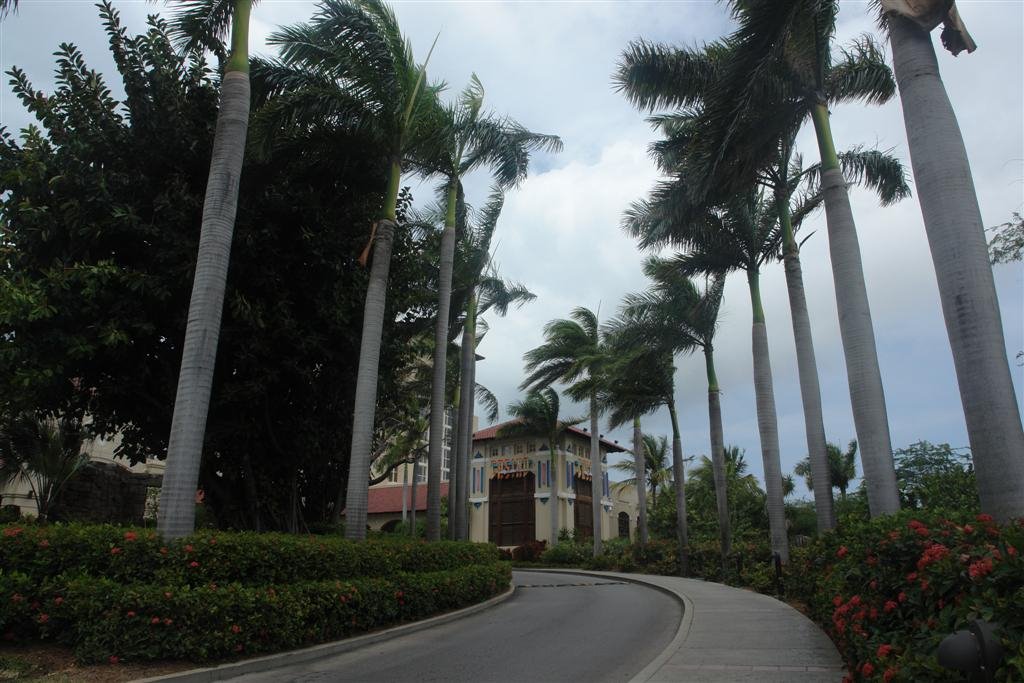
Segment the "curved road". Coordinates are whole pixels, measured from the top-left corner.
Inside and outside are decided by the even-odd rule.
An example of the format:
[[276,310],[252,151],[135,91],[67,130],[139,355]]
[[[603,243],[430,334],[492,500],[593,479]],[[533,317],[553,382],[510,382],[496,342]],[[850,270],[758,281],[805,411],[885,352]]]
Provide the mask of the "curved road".
[[665,649],[675,634],[682,615],[678,601],[654,589],[603,578],[553,573],[513,572],[516,595],[497,606],[462,619],[321,660],[244,676],[245,681],[349,681],[363,683],[450,682],[627,681]]

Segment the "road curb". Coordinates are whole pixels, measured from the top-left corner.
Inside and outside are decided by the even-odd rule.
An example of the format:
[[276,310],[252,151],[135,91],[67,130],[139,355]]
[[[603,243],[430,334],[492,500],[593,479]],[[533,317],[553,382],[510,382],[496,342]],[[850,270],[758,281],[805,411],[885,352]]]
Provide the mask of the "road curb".
[[412,633],[459,619],[493,607],[512,597],[516,591],[514,583],[507,591],[484,602],[426,619],[355,637],[314,646],[211,667],[195,669],[143,679],[135,679],[134,683],[174,682],[179,683],[208,683],[285,666],[303,663],[344,653],[371,644]]
[[683,613],[676,634],[664,650],[630,680],[629,683],[647,683],[656,673],[682,646],[688,637],[691,629],[694,609],[692,602],[683,592],[645,580],[644,575],[570,569],[548,568],[517,568],[513,567],[513,571],[520,572],[558,573],[610,578],[615,578],[652,588],[668,595],[680,602],[683,607]]

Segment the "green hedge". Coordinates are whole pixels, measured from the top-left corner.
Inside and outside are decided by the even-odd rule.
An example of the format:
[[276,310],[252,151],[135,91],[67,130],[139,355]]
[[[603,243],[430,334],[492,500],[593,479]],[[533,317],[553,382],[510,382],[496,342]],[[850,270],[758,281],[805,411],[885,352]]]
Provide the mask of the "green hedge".
[[853,680],[914,681],[963,680],[960,676],[939,667],[935,658],[936,647],[947,634],[966,627],[969,619],[980,618],[998,623],[1007,661],[995,674],[998,681],[1024,681],[1024,543],[1024,520],[999,527],[990,517],[908,511],[863,523],[850,523],[839,532],[824,535],[806,547],[795,550],[788,571],[787,590],[807,604],[813,618],[829,633],[849,666]]
[[0,570],[21,572],[38,581],[63,573],[98,576],[122,581],[196,585],[237,582],[247,585],[282,584],[306,581],[323,581],[367,576],[386,577],[402,572],[427,572],[495,562],[500,558],[494,545],[447,541],[438,543],[374,541],[353,542],[338,538],[271,533],[203,532],[169,544],[160,541],[152,530],[111,526],[76,524],[43,526],[12,524],[0,527]]
[[489,563],[423,573],[396,573],[392,576],[329,581],[307,581],[278,586],[250,586],[237,583],[208,585],[140,584],[83,576],[51,578],[41,583],[24,574],[0,572],[0,632],[6,640],[49,639],[72,646],[82,662],[165,659],[204,661],[301,647],[428,616],[478,602],[507,589],[512,576],[507,563]]

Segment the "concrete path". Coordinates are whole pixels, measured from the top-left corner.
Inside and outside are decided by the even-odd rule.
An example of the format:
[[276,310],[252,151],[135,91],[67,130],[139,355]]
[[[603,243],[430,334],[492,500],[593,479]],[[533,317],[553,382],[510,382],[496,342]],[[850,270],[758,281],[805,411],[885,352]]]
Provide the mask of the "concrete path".
[[666,683],[680,681],[705,681],[713,683],[757,681],[769,683],[798,682],[839,682],[845,674],[845,667],[833,643],[818,626],[790,606],[771,597],[746,590],[698,580],[674,577],[606,572],[585,572],[591,575],[628,580],[653,586],[674,594],[684,602],[684,616],[678,633],[666,650],[633,678],[633,683]]

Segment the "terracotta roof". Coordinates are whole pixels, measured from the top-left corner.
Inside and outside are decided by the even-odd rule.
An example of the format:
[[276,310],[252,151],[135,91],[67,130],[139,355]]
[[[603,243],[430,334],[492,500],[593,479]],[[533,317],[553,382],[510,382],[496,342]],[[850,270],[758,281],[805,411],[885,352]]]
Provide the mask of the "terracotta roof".
[[[385,486],[371,487],[368,492],[368,514],[402,512],[402,496],[403,486],[399,485]],[[426,483],[422,482],[416,486],[416,507],[417,511],[426,509],[427,488]],[[449,482],[442,481],[441,486],[441,493],[442,497],[447,495],[449,490]],[[410,491],[406,496],[412,496]]]
[[[503,427],[516,422],[513,420],[494,425],[478,431],[473,434],[473,441],[483,441],[497,438],[497,432]],[[606,446],[609,452],[625,452],[627,448],[607,439],[601,437],[600,442]],[[590,432],[576,427],[570,427],[568,431],[579,436],[589,439],[591,435]]]

